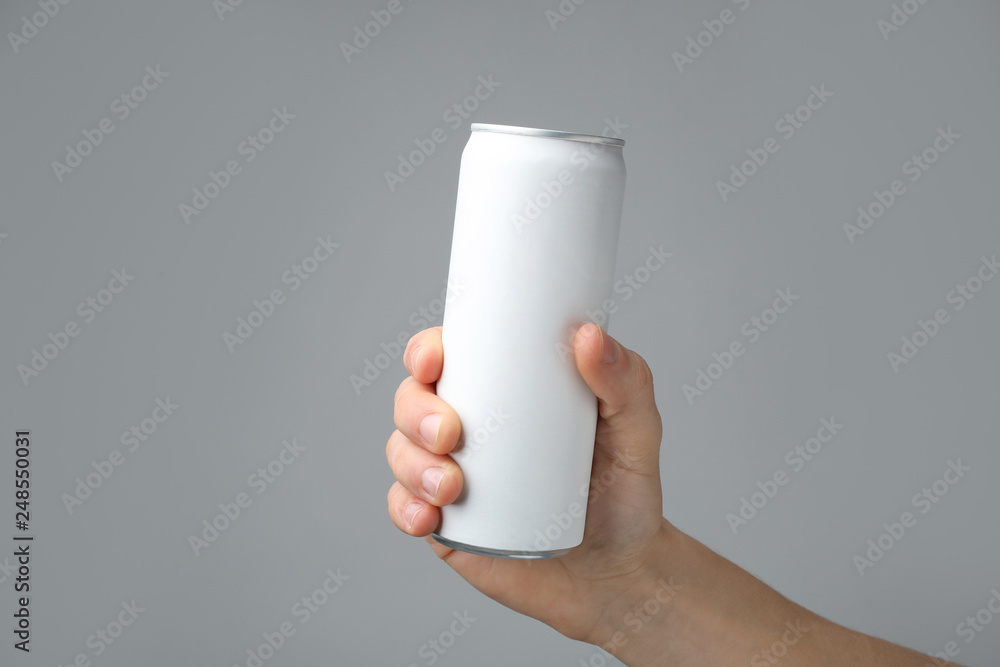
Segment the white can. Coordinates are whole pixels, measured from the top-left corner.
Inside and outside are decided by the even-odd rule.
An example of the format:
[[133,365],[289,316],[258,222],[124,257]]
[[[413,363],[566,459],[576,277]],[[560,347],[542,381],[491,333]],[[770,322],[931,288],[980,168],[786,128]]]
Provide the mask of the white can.
[[462,437],[452,455],[464,472],[464,488],[456,502],[442,508],[442,520],[433,537],[440,543],[463,551],[506,558],[536,559],[560,556],[582,543],[597,421],[597,399],[577,371],[571,343],[577,330],[588,321],[607,321],[606,304],[611,296],[625,186],[622,139],[510,126],[475,124],[462,156],[448,283],[453,292],[443,315],[443,370],[436,393],[455,409],[462,422]]

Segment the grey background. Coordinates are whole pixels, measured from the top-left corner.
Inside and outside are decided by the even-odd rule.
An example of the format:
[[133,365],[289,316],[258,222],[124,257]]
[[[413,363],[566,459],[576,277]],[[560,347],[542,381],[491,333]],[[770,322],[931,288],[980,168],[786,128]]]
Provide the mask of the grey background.
[[[340,49],[386,2],[245,1],[221,18],[210,2],[69,2],[15,52],[9,38],[40,5],[19,0],[1,6],[0,309],[3,315],[0,427],[4,541],[13,544],[13,431],[32,430],[32,653],[19,653],[5,630],[0,663],[66,666],[81,652],[96,665],[243,665],[264,634],[291,620],[297,631],[265,665],[426,665],[419,649],[466,609],[477,620],[436,663],[441,665],[600,664],[593,647],[574,642],[481,596],[416,540],[397,532],[384,509],[391,478],[382,449],[392,429],[392,395],[406,371],[398,358],[359,394],[349,380],[396,339],[417,332],[410,316],[439,296],[446,279],[459,160],[472,121],[601,133],[606,117],[623,122],[628,183],[617,274],[631,273],[660,244],[674,256],[612,318],[610,332],[649,361],[663,418],[664,513],[672,522],[804,605],[836,621],[929,652],[957,640],[962,664],[993,665],[1000,654],[1000,621],[964,643],[955,626],[984,607],[1000,578],[997,508],[1000,282],[990,283],[958,313],[945,298],[1000,248],[997,206],[999,6],[995,1],[929,2],[885,40],[877,24],[894,10],[887,0],[649,3],[587,1],[553,29],[546,16],[558,2],[411,2],[349,63]],[[736,535],[724,518],[767,477],[831,415],[846,427]],[[901,165],[950,125],[962,138],[863,235],[850,244],[842,226],[901,174]],[[959,457],[972,470],[862,577],[851,560]],[[691,406],[681,390],[708,364],[787,286],[801,299]],[[952,318],[914,360],[894,372],[886,357],[940,307]],[[715,184],[772,135],[782,148],[725,203]],[[383,174],[439,126],[448,138],[405,183],[390,191]],[[277,287],[288,300],[232,354],[222,337]],[[188,225],[177,209],[233,158],[243,171]],[[116,128],[60,183],[51,165],[106,116]],[[242,491],[253,503],[197,557],[188,540]],[[27,387],[16,370],[72,320],[81,331]],[[62,497],[117,448],[125,462],[70,515]],[[127,452],[118,439],[167,397],[180,406],[136,452]],[[295,292],[281,277],[326,235],[341,247]],[[295,602],[322,586],[328,567],[350,578],[304,626],[290,613]],[[145,610],[100,657],[86,640],[132,599]],[[259,496],[247,482],[292,437],[307,449]],[[236,147],[285,106],[296,118],[249,164]],[[672,57],[726,8],[736,20],[681,72]],[[122,266],[136,277],[93,322],[84,323],[76,305],[99,292]],[[834,96],[788,141],[774,127],[823,84]],[[157,65],[170,75],[123,121],[110,106]],[[501,85],[456,129],[442,115],[490,75]],[[0,582],[5,628],[15,605],[12,576]]]

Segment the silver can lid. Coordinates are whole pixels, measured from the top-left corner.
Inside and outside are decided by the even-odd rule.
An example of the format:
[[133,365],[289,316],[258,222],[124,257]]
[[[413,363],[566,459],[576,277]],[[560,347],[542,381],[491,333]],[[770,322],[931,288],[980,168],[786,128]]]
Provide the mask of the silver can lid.
[[553,138],[566,140],[577,141],[614,146],[624,146],[626,141],[617,138],[544,129],[481,123],[472,123],[471,128],[472,132],[481,131]]

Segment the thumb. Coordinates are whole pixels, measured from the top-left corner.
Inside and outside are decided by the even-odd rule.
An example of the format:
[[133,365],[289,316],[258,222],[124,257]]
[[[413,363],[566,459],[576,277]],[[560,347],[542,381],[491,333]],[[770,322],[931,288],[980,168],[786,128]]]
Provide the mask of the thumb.
[[595,442],[595,461],[604,456],[610,462],[614,460],[621,462],[630,471],[659,478],[659,452],[662,435],[662,421],[655,402],[652,373],[644,359],[637,353],[624,347],[595,324],[589,322],[577,332],[574,341],[574,350],[577,367],[583,378],[598,399],[599,417]]

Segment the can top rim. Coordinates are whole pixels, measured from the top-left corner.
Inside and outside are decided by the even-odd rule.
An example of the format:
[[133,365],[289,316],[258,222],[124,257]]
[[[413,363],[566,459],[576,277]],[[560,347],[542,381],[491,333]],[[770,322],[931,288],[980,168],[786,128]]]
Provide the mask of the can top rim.
[[625,146],[624,139],[562,131],[514,126],[480,123],[472,123],[471,128],[472,132],[481,131],[512,134],[531,136],[544,137],[614,146]]

